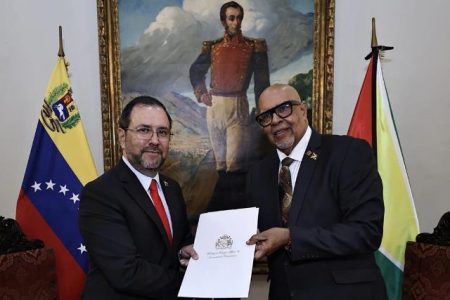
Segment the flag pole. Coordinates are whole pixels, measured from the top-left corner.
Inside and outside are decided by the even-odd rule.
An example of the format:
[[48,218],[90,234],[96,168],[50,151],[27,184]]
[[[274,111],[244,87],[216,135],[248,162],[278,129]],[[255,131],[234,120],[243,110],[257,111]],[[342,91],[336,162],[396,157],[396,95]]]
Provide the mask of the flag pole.
[[378,58],[381,52],[394,49],[394,47],[390,46],[379,45],[377,40],[376,29],[376,22],[374,17],[372,17],[372,26],[371,47],[372,51],[365,58],[366,60],[372,58],[372,141],[373,151],[376,158],[377,156],[377,137],[376,126],[377,122],[376,113],[376,108],[377,86],[376,88],[377,80],[377,70]]
[[376,107],[377,87],[376,89],[377,81],[377,72],[378,56],[379,52],[377,39],[376,32],[376,24],[375,19],[376,18],[372,17],[372,26],[371,47],[372,51],[370,55],[371,55],[372,59],[372,93],[371,97],[372,101],[372,142],[372,148],[376,159],[376,163],[378,166],[377,159],[377,112]]
[[376,18],[372,17],[372,34],[371,47],[374,48],[378,46],[377,38],[376,34],[376,30],[375,19]]
[[385,51],[394,49],[394,47],[390,46],[378,45],[376,33],[375,17],[372,17],[372,31],[371,44],[372,52],[368,54],[365,58],[365,60],[367,60],[371,58],[373,54],[373,50],[375,49],[379,50],[377,52],[381,51]]
[[62,30],[62,26],[59,26],[59,48],[58,55],[59,57],[63,57],[65,56],[63,48],[63,43]]

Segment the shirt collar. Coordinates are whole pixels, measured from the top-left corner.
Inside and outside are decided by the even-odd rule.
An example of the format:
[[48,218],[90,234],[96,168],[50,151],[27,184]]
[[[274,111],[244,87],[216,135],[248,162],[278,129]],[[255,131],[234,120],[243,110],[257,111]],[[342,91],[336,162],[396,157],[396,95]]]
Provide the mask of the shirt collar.
[[239,42],[243,40],[243,37],[242,32],[240,29],[236,34],[232,36],[225,30],[224,36],[224,40],[228,42],[234,41],[238,41]]
[[130,162],[129,162],[125,156],[122,156],[122,158],[125,163],[136,176],[143,187],[146,191],[148,191],[150,187],[151,181],[153,179],[155,179],[157,182],[158,189],[161,190],[160,180],[159,175],[159,173],[157,173],[155,177],[150,177],[143,174],[133,167]]
[[301,162],[303,158],[305,152],[311,136],[312,132],[311,128],[308,126],[306,131],[304,135],[299,142],[293,149],[289,155],[287,155],[281,151],[277,149],[277,153],[280,160],[280,162],[286,157],[288,156],[296,161],[297,161]]

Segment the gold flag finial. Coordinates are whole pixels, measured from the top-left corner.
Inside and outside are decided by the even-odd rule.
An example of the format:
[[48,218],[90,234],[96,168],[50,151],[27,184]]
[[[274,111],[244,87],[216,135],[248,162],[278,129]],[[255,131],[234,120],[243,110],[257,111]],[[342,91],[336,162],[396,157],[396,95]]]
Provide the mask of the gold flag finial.
[[62,26],[59,26],[59,48],[58,55],[59,57],[63,57],[65,56],[63,48],[63,44],[62,31]]
[[372,17],[372,32],[371,47],[373,48],[378,47],[377,37],[376,34],[376,30],[375,19],[376,18]]
[[391,50],[394,48],[391,46],[387,46],[379,45],[377,41],[376,30],[375,22],[375,18],[373,16],[372,18],[372,32],[371,47],[372,51],[365,57],[366,60],[371,58],[375,50],[379,52],[381,56],[383,55],[383,51]]

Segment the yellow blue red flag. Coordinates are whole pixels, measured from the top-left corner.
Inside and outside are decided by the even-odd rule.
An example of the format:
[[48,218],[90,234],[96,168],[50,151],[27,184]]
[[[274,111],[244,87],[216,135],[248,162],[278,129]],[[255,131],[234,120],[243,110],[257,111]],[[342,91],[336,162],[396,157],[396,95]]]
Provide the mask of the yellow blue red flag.
[[404,255],[407,241],[413,241],[419,232],[419,226],[406,168],[384,80],[382,72],[378,50],[374,47],[367,71],[348,131],[349,135],[367,140],[371,145],[377,157],[377,167],[383,183],[383,193],[385,212],[382,243],[376,255],[376,259],[384,278],[388,294],[389,300],[402,299],[402,290],[404,259]]
[[53,248],[55,252],[58,293],[58,299],[80,299],[88,266],[88,260],[87,253],[78,228],[78,217],[79,195],[82,188],[86,183],[96,178],[97,174],[95,166],[84,131],[78,109],[72,96],[72,91],[64,58],[60,56],[50,77],[36,130],[17,205],[16,218],[26,235],[30,238],[43,240],[46,246]]

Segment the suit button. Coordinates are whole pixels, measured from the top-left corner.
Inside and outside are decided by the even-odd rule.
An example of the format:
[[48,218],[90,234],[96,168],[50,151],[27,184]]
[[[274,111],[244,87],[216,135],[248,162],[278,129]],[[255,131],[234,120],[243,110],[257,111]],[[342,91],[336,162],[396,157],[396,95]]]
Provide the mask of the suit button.
[[291,291],[290,296],[293,297],[294,297],[296,293],[294,292],[296,291]]

